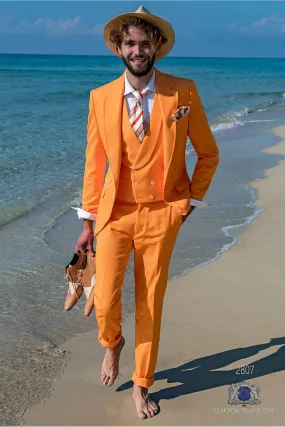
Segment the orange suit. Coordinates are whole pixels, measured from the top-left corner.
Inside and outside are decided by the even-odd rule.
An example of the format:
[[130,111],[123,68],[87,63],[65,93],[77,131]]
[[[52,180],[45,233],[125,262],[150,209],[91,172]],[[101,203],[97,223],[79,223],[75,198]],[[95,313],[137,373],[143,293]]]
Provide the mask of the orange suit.
[[[104,347],[115,347],[121,339],[121,292],[124,276],[130,253],[134,248],[136,316],[136,368],[132,377],[136,384],[143,387],[150,387],[153,383],[158,350],[163,300],[167,283],[169,264],[172,252],[182,221],[181,214],[185,215],[190,208],[190,199],[202,200],[208,189],[217,166],[219,157],[218,148],[212,134],[194,81],[170,76],[162,73],[155,69],[156,81],[156,91],[149,125],[142,143],[138,139],[130,125],[124,94],[124,75],[106,85],[94,90],[90,94],[85,172],[82,199],[82,209],[96,216],[95,234],[97,238],[96,255],[96,274],[95,297],[96,316],[99,329],[99,340]],[[189,136],[198,158],[191,181],[188,175],[185,161],[186,137]],[[190,113],[176,122],[170,118],[179,106],[190,106]],[[107,158],[108,170],[104,181]]]

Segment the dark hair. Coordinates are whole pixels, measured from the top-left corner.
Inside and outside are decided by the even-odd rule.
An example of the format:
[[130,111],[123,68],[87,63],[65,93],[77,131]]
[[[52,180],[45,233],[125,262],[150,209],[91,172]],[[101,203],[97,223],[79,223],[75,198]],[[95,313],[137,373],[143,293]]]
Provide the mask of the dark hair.
[[116,47],[121,47],[122,42],[124,37],[124,34],[128,34],[129,27],[137,27],[143,29],[147,34],[149,38],[151,44],[155,49],[159,49],[161,46],[167,42],[167,38],[164,36],[159,28],[153,24],[141,18],[135,17],[130,16],[121,21],[120,22],[119,28],[110,32],[110,41],[118,46]]

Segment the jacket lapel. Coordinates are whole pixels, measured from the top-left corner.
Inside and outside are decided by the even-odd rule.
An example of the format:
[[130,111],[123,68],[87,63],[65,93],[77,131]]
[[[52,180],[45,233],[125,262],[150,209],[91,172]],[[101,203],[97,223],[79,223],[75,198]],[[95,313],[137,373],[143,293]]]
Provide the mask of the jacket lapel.
[[163,133],[164,155],[164,167],[165,171],[164,176],[164,183],[167,176],[168,170],[173,154],[176,136],[176,122],[171,119],[171,115],[176,111],[178,103],[178,92],[174,89],[175,85],[175,81],[171,77],[160,72],[156,69],[156,82],[157,92],[159,100],[162,113],[163,123]]
[[104,128],[106,139],[107,153],[111,169],[116,182],[118,183],[120,171],[122,150],[122,115],[124,87],[124,74],[113,83],[112,88],[104,99],[103,117],[104,123]]

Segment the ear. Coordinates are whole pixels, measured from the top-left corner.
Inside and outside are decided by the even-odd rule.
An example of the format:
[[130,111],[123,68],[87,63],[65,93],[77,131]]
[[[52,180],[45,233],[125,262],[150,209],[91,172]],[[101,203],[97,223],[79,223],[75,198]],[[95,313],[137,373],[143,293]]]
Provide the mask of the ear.
[[121,44],[117,44],[117,46],[116,47],[119,54],[121,57],[122,53]]

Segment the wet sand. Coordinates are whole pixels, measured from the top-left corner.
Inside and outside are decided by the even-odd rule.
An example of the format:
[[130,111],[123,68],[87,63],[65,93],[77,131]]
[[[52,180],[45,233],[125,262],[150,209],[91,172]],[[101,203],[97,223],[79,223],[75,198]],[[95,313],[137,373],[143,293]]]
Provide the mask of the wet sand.
[[[52,396],[39,406],[27,411],[24,417],[25,425],[266,425],[285,425],[285,413],[283,398],[285,359],[284,307],[285,295],[284,279],[285,275],[284,248],[285,242],[285,200],[284,196],[285,160],[281,160],[278,165],[266,172],[266,179],[251,183],[258,192],[257,205],[265,209],[253,222],[241,229],[237,243],[217,260],[203,267],[194,269],[184,278],[170,281],[165,298],[159,357],[156,373],[156,381],[151,390],[162,411],[151,420],[138,420],[132,400],[130,379],[134,368],[134,316],[128,317],[124,324],[124,334],[126,341],[121,360],[120,375],[112,389],[100,385],[100,374],[104,351],[97,341],[96,333],[91,332],[72,339],[61,347],[71,352],[72,357],[60,379],[55,381]],[[260,387],[260,405],[230,405],[228,387],[243,380]],[[285,155],[285,126],[273,130],[283,140],[266,152]]]

